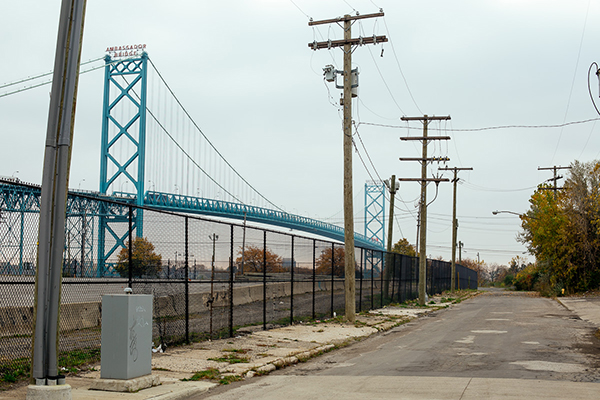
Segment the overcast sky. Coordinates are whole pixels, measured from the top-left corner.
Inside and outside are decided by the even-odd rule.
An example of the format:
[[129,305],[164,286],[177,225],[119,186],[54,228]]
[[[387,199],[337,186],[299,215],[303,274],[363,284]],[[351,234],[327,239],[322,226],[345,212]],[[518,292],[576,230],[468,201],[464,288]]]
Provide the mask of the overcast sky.
[[[525,212],[534,187],[552,176],[551,171],[538,171],[538,167],[565,166],[576,160],[589,161],[600,157],[600,139],[595,121],[558,128],[511,128],[468,132],[454,130],[513,125],[553,125],[598,118],[588,94],[588,67],[600,58],[600,2],[588,0],[555,1],[547,0],[415,0],[397,1],[338,0],[138,1],[88,0],[82,61],[103,57],[108,46],[144,43],[151,59],[203,131],[240,173],[269,199],[287,211],[339,223],[342,218],[342,146],[341,115],[336,104],[341,91],[323,81],[321,68],[330,63],[342,70],[342,53],[339,49],[311,51],[306,44],[315,40],[340,39],[344,33],[337,25],[308,27],[308,16],[316,20],[334,18],[344,14],[385,12],[385,17],[353,24],[353,36],[387,35],[390,43],[358,47],[353,54],[353,66],[360,69],[359,97],[354,100],[354,116],[360,137],[354,136],[362,156],[367,158],[361,139],[377,171],[369,165],[372,178],[420,177],[420,166],[415,162],[400,162],[398,157],[421,157],[419,143],[401,142],[399,136],[419,135],[421,124],[400,122],[400,116],[451,115],[449,123],[431,123],[430,135],[450,135],[451,141],[429,145],[429,155],[450,157],[447,167],[474,167],[473,172],[461,172],[458,193],[459,238],[464,244],[464,256],[504,264],[526,249],[515,240],[520,224],[516,215],[491,215],[494,209]],[[0,16],[0,85],[51,70],[54,62],[60,1],[2,1]],[[41,182],[50,86],[43,87],[0,98],[0,174],[36,183]],[[81,75],[70,187],[98,190],[103,71]],[[452,198],[452,184],[441,183],[436,200],[429,206],[428,255],[450,259]],[[417,182],[403,182],[398,194],[394,241],[404,236],[413,244],[416,237],[416,201],[420,188]],[[364,181],[372,179],[354,153],[354,184],[357,230],[363,232]],[[591,86],[598,101],[598,80],[592,73]],[[437,172],[438,164],[432,164],[429,173]],[[433,185],[427,198],[436,197]]]

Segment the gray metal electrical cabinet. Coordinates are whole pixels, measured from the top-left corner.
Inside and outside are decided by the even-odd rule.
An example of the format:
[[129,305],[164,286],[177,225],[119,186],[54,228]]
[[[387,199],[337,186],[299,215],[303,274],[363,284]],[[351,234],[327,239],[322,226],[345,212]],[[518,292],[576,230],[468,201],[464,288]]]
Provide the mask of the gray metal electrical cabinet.
[[152,344],[152,311],[153,301],[151,295],[114,294],[102,296],[101,362],[101,379],[130,379],[151,374]]

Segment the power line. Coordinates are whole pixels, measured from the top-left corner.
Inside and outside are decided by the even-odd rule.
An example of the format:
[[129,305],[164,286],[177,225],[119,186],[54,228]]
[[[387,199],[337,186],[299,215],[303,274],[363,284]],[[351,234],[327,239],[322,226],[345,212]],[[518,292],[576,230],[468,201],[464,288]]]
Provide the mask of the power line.
[[384,16],[383,20],[386,30],[387,35],[392,49],[392,54],[393,52],[398,67],[408,92],[412,100],[420,114],[424,114],[419,107],[411,91],[407,81],[400,64],[393,42],[389,37],[390,37],[390,32],[385,18]]
[[[506,129],[538,129],[561,128],[567,126],[581,124],[598,121],[600,120],[600,118],[593,118],[589,119],[569,122],[561,124],[547,125],[506,125],[477,128],[470,128],[458,129],[454,128],[444,129],[449,132],[472,132],[493,130]],[[360,122],[360,124],[365,125],[389,128],[398,129],[407,129],[420,130],[420,128],[415,127],[395,125],[364,122]]]
[[[566,108],[564,117],[563,122],[566,121],[569,109],[576,77],[583,43],[586,28],[591,0],[588,0],[588,2],[585,19],[584,20],[584,24],[581,37],[580,42],[577,59],[574,71],[573,77]],[[551,162],[553,162],[559,147],[563,132],[562,127],[561,129],[555,150],[552,157]]]
[[[0,89],[33,80],[47,76],[53,75],[53,71],[48,71],[50,72],[40,74],[30,77],[7,83],[0,85]],[[105,57],[100,57],[98,58],[89,60],[85,62],[83,62],[79,65],[86,65],[103,59]]]
[[[387,83],[374,57],[370,48],[370,46],[368,49],[369,53],[378,72],[388,92],[394,103],[404,116],[406,114],[400,106],[396,100],[393,94],[391,89]],[[361,22],[360,26],[361,32],[362,30],[363,35],[366,35],[363,28]]]
[[535,186],[523,188],[515,189],[503,189],[489,188],[473,184],[463,179],[461,182],[466,185],[467,188],[474,190],[484,191],[495,192],[515,192],[532,190],[537,188],[537,185]]
[[302,10],[293,0],[289,0],[297,9],[309,19],[309,21],[312,21],[312,17],[311,17]]
[[[47,85],[52,83],[52,79],[45,81],[29,86],[23,87],[23,88],[0,94],[0,98],[19,93],[39,87]],[[82,75],[86,73],[94,71],[99,69],[104,68],[105,65],[101,65],[99,66],[93,67],[87,70],[81,71],[80,70],[79,75]],[[34,79],[26,79],[18,82],[7,84],[1,87],[7,87],[15,84],[29,81]],[[44,76],[53,73],[51,72],[47,74],[39,75],[38,77]]]

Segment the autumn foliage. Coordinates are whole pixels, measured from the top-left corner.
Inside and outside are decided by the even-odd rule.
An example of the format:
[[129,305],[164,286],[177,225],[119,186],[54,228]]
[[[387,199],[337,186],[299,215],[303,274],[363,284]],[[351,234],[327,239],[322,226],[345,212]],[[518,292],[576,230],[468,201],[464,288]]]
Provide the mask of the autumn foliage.
[[[256,272],[263,272],[264,258],[265,254],[266,254],[266,272],[284,272],[282,257],[272,252],[268,248],[265,252],[262,247],[254,246],[246,246],[244,253],[243,273]],[[238,252],[238,256],[235,262],[238,271],[242,272],[242,248]]]
[[535,268],[530,268],[517,274],[516,279],[522,281],[523,287],[531,287],[551,295],[560,293],[563,288],[568,292],[579,292],[598,288],[600,281],[600,168],[599,162],[589,163],[573,162],[563,189],[554,193],[548,186],[539,188],[530,199],[530,209],[521,216],[523,232],[519,239],[528,246],[529,252],[535,256],[537,261]]
[[411,256],[416,256],[416,251],[414,246],[410,244],[406,238],[403,238],[394,244],[391,250],[394,253]]
[[[133,240],[132,257],[132,276],[137,278],[145,276],[152,277],[158,276],[162,266],[162,260],[160,255],[154,252],[154,245],[144,238],[138,237]],[[121,249],[118,255],[118,261],[115,267],[116,271],[123,277],[129,277],[129,251],[127,247]]]
[[316,269],[316,273],[322,275],[331,275],[332,271],[332,253],[333,255],[333,275],[340,276],[344,276],[345,266],[345,252],[343,247],[335,247],[332,252],[332,247],[328,247],[322,251],[316,261],[317,268]]

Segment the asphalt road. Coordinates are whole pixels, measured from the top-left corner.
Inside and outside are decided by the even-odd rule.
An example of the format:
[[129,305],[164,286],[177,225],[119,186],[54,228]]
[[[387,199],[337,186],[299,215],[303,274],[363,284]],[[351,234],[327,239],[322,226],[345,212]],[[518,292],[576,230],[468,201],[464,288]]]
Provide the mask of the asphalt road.
[[198,398],[217,399],[306,399],[342,397],[347,399],[386,398],[423,399],[427,398],[454,399],[487,398],[547,398],[600,399],[600,340],[593,336],[596,328],[578,317],[554,300],[517,293],[498,291],[490,291],[449,309],[442,310],[361,342],[301,364],[278,371],[268,376],[255,378],[228,386],[221,386]]

